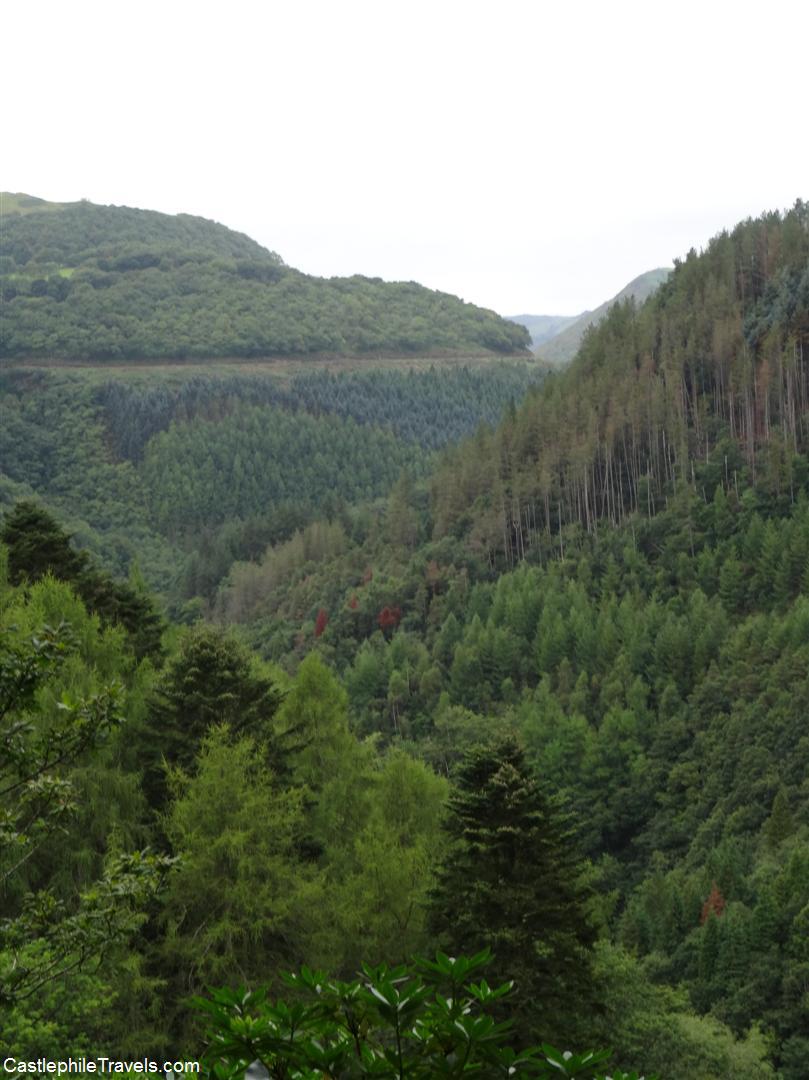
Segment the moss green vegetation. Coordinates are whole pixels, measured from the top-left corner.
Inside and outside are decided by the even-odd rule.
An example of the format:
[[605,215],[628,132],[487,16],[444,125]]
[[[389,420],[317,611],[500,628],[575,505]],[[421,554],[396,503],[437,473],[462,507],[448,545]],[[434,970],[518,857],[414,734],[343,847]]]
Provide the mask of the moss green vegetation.
[[32,205],[23,196],[6,196],[0,240],[0,358],[124,360],[155,358],[255,357],[320,354],[524,353],[530,341],[526,331],[491,312],[413,283],[389,283],[362,277],[324,279],[311,277],[287,267],[279,257],[243,235],[201,218],[87,203]]
[[[773,214],[717,237],[702,256],[690,255],[646,306],[619,305],[589,337],[568,373],[548,381],[497,428],[445,453],[429,491],[398,486],[363,543],[278,544],[257,563],[234,566],[218,600],[221,617],[246,624],[256,647],[288,666],[315,647],[343,673],[359,729],[408,743],[434,767],[453,771],[459,745],[516,727],[537,770],[580,814],[582,840],[604,894],[614,941],[634,952],[657,986],[683,984],[697,1009],[743,1032],[765,1029],[780,1076],[798,1079],[807,1070],[800,1001],[802,916],[807,900],[803,734],[806,659],[803,654],[809,540],[805,357],[809,348],[809,226],[804,203],[783,216]],[[322,611],[329,620],[318,635],[314,618]]]

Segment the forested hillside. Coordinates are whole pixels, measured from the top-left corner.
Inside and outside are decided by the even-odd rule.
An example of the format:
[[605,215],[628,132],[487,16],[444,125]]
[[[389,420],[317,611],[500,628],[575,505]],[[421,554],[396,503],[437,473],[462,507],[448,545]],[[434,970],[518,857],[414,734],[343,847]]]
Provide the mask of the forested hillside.
[[[39,1055],[199,1056],[203,1046],[203,1018],[188,998],[216,984],[282,987],[279,973],[307,962],[350,979],[364,958],[395,963],[415,953],[454,947],[459,931],[496,947],[491,978],[517,977],[509,1001],[476,982],[463,1016],[481,1007],[495,1016],[476,1018],[464,1038],[491,1078],[513,1068],[525,1076],[603,1076],[604,1055],[521,1057],[498,1049],[506,1039],[611,1046],[612,1069],[637,1060],[675,1080],[699,1076],[757,1080],[772,1075],[764,1059],[766,1044],[756,1032],[738,1040],[722,1022],[700,1019],[684,999],[656,983],[625,946],[608,940],[607,921],[614,899],[594,892],[604,878],[582,863],[572,819],[545,780],[539,783],[512,734],[490,741],[499,725],[483,720],[489,742],[450,770],[457,783],[449,805],[445,763],[437,771],[406,741],[363,737],[349,694],[321,657],[309,655],[291,679],[218,629],[201,624],[180,634],[169,629],[141,660],[135,648],[147,607],[126,628],[115,610],[102,614],[81,600],[88,566],[77,565],[58,527],[35,507],[21,502],[6,518],[2,531],[0,686],[4,830],[1,836],[4,936],[0,954],[0,1004],[4,1035],[22,1060]],[[311,1024],[326,1020],[323,1008],[296,1014],[302,1041],[271,1039],[289,1023],[288,1005],[268,1011],[262,997],[223,994],[211,1029],[229,1038],[214,1044],[208,1066],[225,1058],[243,1071],[258,1039],[288,1060],[313,1053]],[[336,983],[334,994],[350,994],[373,1059],[384,1056],[393,1034],[371,1037],[370,1026],[388,1022],[392,974],[370,967],[352,992]],[[423,1058],[452,1067],[458,1028],[450,1008],[458,994],[441,951],[430,983],[449,995],[450,1027],[437,1027],[438,1013],[407,1053],[415,1075],[424,1075]],[[300,1011],[302,990],[328,978],[304,973],[305,984],[288,991]],[[514,1032],[490,1027],[506,1015],[517,1021]],[[248,1028],[239,1015],[246,1008],[264,1018]],[[454,977],[479,975],[483,957]],[[328,1031],[324,1043],[339,1052],[340,1040]],[[427,1003],[421,991],[407,1008]],[[464,888],[478,874],[481,889]]]
[[547,381],[542,394],[533,396],[496,433],[448,457],[434,479],[435,528],[439,534],[452,532],[472,518],[495,558],[507,565],[524,553],[540,535],[556,534],[568,522],[594,533],[604,521],[619,523],[634,513],[654,513],[679,489],[703,498],[703,485],[695,487],[695,468],[728,439],[726,482],[733,482],[741,467],[776,491],[794,491],[792,455],[805,448],[809,386],[806,357],[809,350],[809,206],[799,201],[791,211],[750,221],[714,238],[702,254],[691,251],[666,282],[640,309],[632,301],[614,306],[605,320],[586,337],[572,366]]
[[88,203],[31,205],[26,196],[4,196],[0,237],[0,358],[123,360],[154,358],[264,357],[276,355],[341,354],[524,353],[530,341],[527,331],[489,311],[413,283],[386,283],[375,277],[314,278],[287,267],[281,259],[245,236],[202,218]]
[[[6,944],[0,950],[0,1010],[17,1046],[96,1048],[125,1055],[200,1052],[207,1027],[212,1075],[238,1075],[263,1053],[279,1076],[377,1075],[456,1076],[472,1061],[484,1076],[612,1075],[633,1067],[666,1080],[803,1080],[808,1075],[806,923],[809,906],[809,800],[805,716],[809,701],[809,377],[809,207],[745,222],[684,259],[646,304],[620,303],[587,335],[571,367],[538,382],[525,367],[449,371],[149,378],[13,371],[3,375],[0,671],[11,783],[2,790]],[[125,586],[82,557],[29,495],[36,494],[119,569],[133,569]],[[544,1041],[568,1049],[611,1048],[607,1059],[521,1052]],[[143,562],[172,602],[163,622],[136,569]],[[43,780],[20,796],[22,774]],[[284,984],[281,972],[311,967]]]
[[520,400],[543,373],[525,364],[501,363],[476,366],[344,372],[302,371],[286,379],[263,372],[213,373],[204,368],[140,375],[12,369],[0,372],[0,505],[11,505],[16,498],[37,495],[69,522],[80,543],[94,551],[112,572],[127,575],[134,567],[176,609],[196,597],[206,601],[234,560],[259,556],[268,544],[283,541],[322,515],[340,515],[345,529],[363,528],[350,506],[386,496],[403,470],[424,477],[434,450],[475,431],[481,422],[496,423],[509,403]]

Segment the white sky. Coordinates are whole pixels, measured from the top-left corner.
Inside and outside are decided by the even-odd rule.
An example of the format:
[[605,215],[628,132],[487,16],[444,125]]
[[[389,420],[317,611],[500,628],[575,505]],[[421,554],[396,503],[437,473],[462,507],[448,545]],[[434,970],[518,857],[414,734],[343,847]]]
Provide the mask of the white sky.
[[772,0],[765,3],[537,0],[406,0],[266,0],[262,2],[37,0],[7,5],[2,18],[0,187],[61,201],[79,199],[209,216],[252,236],[304,271],[325,275],[360,273],[436,287],[505,313],[573,313],[598,305],[640,272],[669,262],[744,217],[809,198],[809,92],[806,79],[809,3]]

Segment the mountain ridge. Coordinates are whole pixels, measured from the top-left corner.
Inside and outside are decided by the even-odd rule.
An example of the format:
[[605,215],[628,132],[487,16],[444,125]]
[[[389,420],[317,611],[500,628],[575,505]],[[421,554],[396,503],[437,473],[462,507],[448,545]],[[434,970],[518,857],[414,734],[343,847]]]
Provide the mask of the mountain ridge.
[[561,315],[543,315],[521,314],[522,315],[506,316],[509,321],[525,326],[531,336],[532,348],[536,349],[540,345],[556,336],[582,316],[578,315],[567,316]]
[[667,278],[672,268],[658,268],[640,274],[609,299],[594,309],[588,309],[574,316],[534,315],[529,314],[505,316],[510,320],[526,327],[531,335],[532,347],[540,359],[557,366],[566,363],[573,358],[587,329],[601,321],[613,305],[631,297],[639,304],[646,300]]

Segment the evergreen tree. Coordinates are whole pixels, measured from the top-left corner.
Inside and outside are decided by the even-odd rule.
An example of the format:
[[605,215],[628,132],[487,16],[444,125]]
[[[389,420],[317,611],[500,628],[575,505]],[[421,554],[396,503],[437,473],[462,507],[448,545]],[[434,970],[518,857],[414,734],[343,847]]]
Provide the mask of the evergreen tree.
[[138,657],[160,653],[164,624],[148,594],[143,590],[113,579],[95,566],[86,552],[75,550],[70,543],[70,537],[50,514],[33,501],[18,502],[4,520],[0,540],[9,548],[9,576],[12,584],[33,583],[49,574],[72,585],[90,612],[96,613],[107,623],[120,623],[130,635],[130,643]]
[[774,799],[770,816],[764,827],[766,841],[769,848],[776,851],[786,838],[794,832],[795,826],[786,791],[782,785],[778,791]]
[[386,524],[387,539],[391,545],[408,551],[414,547],[418,539],[419,527],[418,515],[414,505],[415,497],[413,481],[409,474],[403,471],[393,488],[389,497]]
[[519,1036],[565,1041],[575,1038],[571,1017],[592,1005],[591,950],[595,936],[587,916],[585,891],[568,821],[557,803],[545,795],[528,771],[522,750],[512,735],[492,745],[472,749],[460,767],[445,827],[450,844],[430,899],[430,926],[451,953],[469,950],[475,942],[493,949],[495,978],[512,977],[517,985],[513,1005]]
[[75,551],[70,544],[70,538],[59,526],[52,516],[33,501],[27,500],[17,503],[5,518],[0,535],[0,540],[9,548],[9,576],[12,584],[37,581],[48,573],[62,580],[75,581],[86,568],[89,560],[86,553]]
[[234,734],[248,731],[260,737],[269,735],[268,726],[280,702],[280,695],[273,682],[258,670],[250,653],[232,638],[211,626],[205,625],[191,629],[161,676],[148,718],[141,731],[138,747],[141,767],[145,769],[144,786],[151,805],[160,808],[164,803],[164,762],[189,769],[204,737],[213,726],[224,724]]
[[[111,995],[110,973],[126,954],[127,945],[145,921],[144,913],[161,887],[173,861],[144,851],[123,852],[120,839],[105,837],[105,858],[97,876],[86,871],[93,852],[72,848],[83,792],[79,770],[92,754],[95,768],[104,744],[124,720],[122,684],[116,679],[84,695],[68,691],[64,682],[82,671],[86,646],[105,648],[95,627],[82,610],[75,629],[64,621],[54,628],[43,624],[34,634],[22,633],[7,617],[28,621],[47,591],[57,603],[59,590],[79,606],[67,589],[52,582],[33,587],[34,597],[6,597],[0,625],[0,990],[0,1029],[18,1053],[53,1045],[65,1032],[63,1025],[92,1022],[94,1008]],[[57,870],[69,866],[68,886]],[[111,803],[119,793],[108,792]]]

